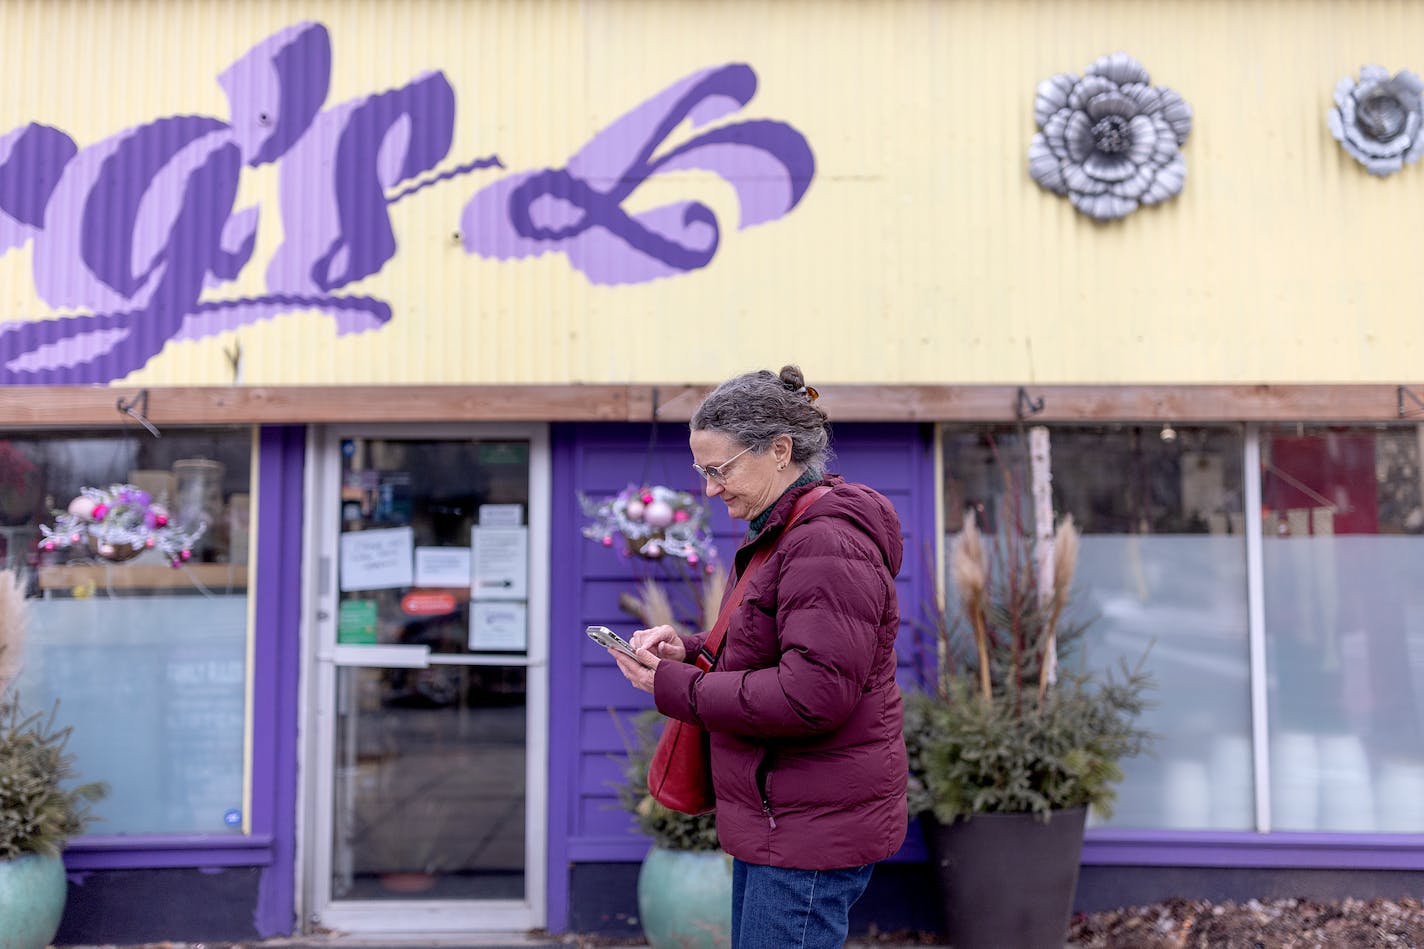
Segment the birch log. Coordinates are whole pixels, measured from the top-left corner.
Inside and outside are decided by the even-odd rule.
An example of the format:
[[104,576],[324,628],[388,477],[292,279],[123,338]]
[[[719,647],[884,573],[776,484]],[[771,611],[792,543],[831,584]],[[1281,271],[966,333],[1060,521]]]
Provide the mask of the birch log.
[[[1051,458],[1049,430],[1043,426],[1034,426],[1029,431],[1029,449],[1031,492],[1033,501],[1035,542],[1034,551],[1040,612],[1045,617],[1051,608],[1054,591],[1054,522],[1051,491]],[[1041,680],[1048,685],[1056,682],[1056,644],[1051,637],[1044,639]],[[1049,629],[1045,627],[1039,631],[1041,636],[1047,636]]]

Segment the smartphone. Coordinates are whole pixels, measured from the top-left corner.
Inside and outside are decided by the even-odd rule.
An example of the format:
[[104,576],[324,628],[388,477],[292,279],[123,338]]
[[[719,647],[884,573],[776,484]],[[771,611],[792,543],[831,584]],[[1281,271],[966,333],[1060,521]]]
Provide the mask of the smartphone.
[[611,648],[623,653],[647,668],[653,667],[639,655],[630,644],[605,626],[588,626],[585,631],[589,638],[603,647]]

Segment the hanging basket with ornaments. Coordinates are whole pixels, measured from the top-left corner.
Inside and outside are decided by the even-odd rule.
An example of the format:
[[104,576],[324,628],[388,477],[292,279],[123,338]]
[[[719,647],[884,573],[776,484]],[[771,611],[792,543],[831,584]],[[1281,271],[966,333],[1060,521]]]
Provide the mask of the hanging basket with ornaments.
[[707,523],[707,510],[694,494],[657,485],[639,487],[631,485],[614,496],[599,501],[580,496],[585,514],[594,519],[581,530],[584,536],[610,548],[620,544],[626,554],[652,560],[672,558],[713,573],[716,551]]
[[124,562],[149,549],[158,550],[175,569],[191,558],[193,544],[206,530],[206,522],[192,527],[177,527],[171,523],[169,511],[161,504],[154,502],[149,493],[129,484],[115,484],[106,489],[84,487],[63,512],[56,512],[54,526],[41,525],[41,548],[50,551],[82,546],[93,556],[109,562]]

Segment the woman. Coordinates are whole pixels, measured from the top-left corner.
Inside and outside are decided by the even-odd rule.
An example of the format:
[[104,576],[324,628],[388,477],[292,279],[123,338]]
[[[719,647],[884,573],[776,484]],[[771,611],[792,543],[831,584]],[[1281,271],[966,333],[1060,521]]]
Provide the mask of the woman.
[[900,524],[891,504],[876,491],[825,473],[830,452],[827,419],[797,367],[787,366],[777,376],[766,370],[741,375],[722,384],[700,405],[691,421],[690,448],[708,497],[721,497],[732,517],[749,522],[747,536],[735,555],[734,569],[740,573],[758,547],[778,541],[796,498],[820,484],[830,487],[782,537],[770,559],[748,580],[743,601],[735,606],[720,657],[710,673],[692,664],[706,634],[681,637],[668,625],[637,631],[630,640],[652,669],[612,652],[631,684],[653,694],[662,714],[701,725],[710,732],[718,834],[724,849],[734,857],[732,949],[843,946],[850,907],[866,889],[873,864],[897,851],[906,833],[906,764],[895,648],[899,616],[894,580],[902,559]]

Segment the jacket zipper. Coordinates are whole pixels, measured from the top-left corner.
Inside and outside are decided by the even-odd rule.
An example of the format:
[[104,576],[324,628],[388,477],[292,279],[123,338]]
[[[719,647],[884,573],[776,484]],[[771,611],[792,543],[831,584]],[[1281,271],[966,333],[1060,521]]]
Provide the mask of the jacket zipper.
[[762,800],[762,806],[763,813],[768,821],[769,829],[774,830],[777,826],[769,800],[770,796],[770,774],[767,773],[762,782],[763,793]]

